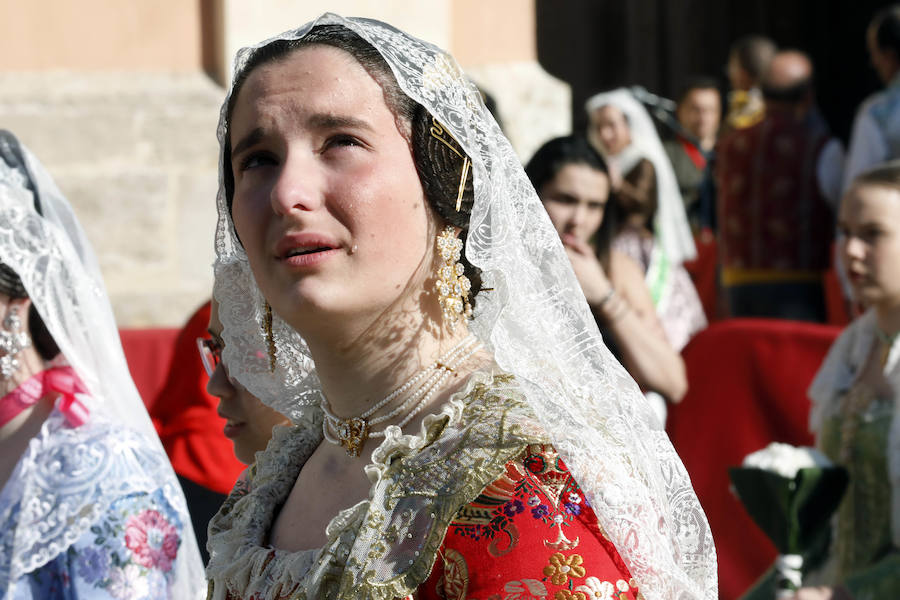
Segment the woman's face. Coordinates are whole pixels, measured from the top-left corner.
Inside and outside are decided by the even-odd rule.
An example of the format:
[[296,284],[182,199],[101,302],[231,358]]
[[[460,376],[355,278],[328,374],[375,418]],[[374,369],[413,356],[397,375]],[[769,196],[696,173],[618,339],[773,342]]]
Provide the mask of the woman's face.
[[[207,391],[219,399],[218,415],[226,420],[224,435],[233,441],[235,457],[246,464],[254,462],[256,453],[265,449],[272,435],[273,426],[290,424],[288,419],[281,414],[265,405],[238,382],[230,377],[226,365],[220,361],[207,384]],[[208,330],[214,342],[220,349],[224,349],[224,342],[221,336],[223,328],[218,316],[218,304],[213,300]]]
[[853,185],[844,197],[840,208],[838,224],[841,248],[847,273],[857,299],[867,305],[886,308],[900,308],[900,191],[890,187],[867,184]]
[[872,65],[881,80],[884,84],[888,84],[896,74],[899,66],[897,57],[892,52],[883,50],[879,47],[877,39],[877,27],[869,27],[866,37],[869,54]]
[[584,164],[568,164],[558,171],[555,177],[543,185],[538,192],[555,228],[561,237],[571,235],[583,242],[588,242],[597,231],[601,224],[610,189],[609,179],[605,173]]
[[617,155],[631,143],[630,129],[623,113],[619,108],[612,105],[606,105],[592,112],[590,116],[589,136],[593,145],[602,147],[608,155]]
[[240,90],[233,111],[230,130],[231,162],[235,180],[232,217],[259,287],[275,311],[303,334],[317,327],[333,327],[337,319],[364,319],[371,322],[404,295],[406,289],[416,289],[433,256],[429,232],[436,229],[413,160],[410,145],[385,101],[382,88],[350,54],[330,46],[314,45],[299,49],[277,61],[256,68]]

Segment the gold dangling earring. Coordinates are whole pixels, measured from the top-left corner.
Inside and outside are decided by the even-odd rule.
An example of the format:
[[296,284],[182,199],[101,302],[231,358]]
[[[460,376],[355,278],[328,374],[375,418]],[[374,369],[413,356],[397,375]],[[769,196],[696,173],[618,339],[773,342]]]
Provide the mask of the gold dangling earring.
[[270,372],[274,372],[276,363],[276,358],[277,350],[273,334],[273,316],[271,307],[267,301],[264,301],[264,315],[263,328],[267,344]]
[[437,237],[437,248],[443,264],[438,268],[438,278],[436,285],[444,321],[454,330],[461,316],[470,317],[472,312],[468,297],[471,286],[469,279],[464,275],[464,265],[459,262],[463,243],[455,234],[453,226],[448,225]]

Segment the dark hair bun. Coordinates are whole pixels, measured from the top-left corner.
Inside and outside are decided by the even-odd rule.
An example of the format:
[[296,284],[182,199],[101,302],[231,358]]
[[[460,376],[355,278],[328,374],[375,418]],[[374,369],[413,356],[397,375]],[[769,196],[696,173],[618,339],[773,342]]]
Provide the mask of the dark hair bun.
[[[412,141],[415,164],[427,199],[441,218],[462,230],[460,237],[465,245],[474,201],[474,177],[471,163],[462,147],[423,106],[418,105],[412,121]],[[464,273],[471,283],[470,301],[474,307],[476,294],[482,289],[481,270],[471,265],[463,253],[460,261],[464,267]],[[457,202],[460,197],[460,186],[465,168],[466,172],[460,206],[457,212]]]
[[[440,216],[448,223],[467,231],[474,201],[473,172],[465,152],[461,146],[425,108],[418,105],[413,121],[413,142],[415,163],[420,176],[426,196]],[[464,167],[464,163],[468,167],[459,210],[456,209]]]

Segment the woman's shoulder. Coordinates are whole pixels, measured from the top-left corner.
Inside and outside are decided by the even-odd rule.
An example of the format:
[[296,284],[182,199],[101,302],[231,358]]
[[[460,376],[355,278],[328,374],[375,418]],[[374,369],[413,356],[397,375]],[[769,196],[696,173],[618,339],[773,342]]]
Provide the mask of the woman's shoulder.
[[[851,386],[859,370],[864,364],[875,338],[876,325],[874,312],[870,309],[850,323],[840,334],[831,345],[808,390],[808,395],[813,403],[810,415],[810,429],[815,432],[821,429],[824,419],[835,413],[839,399]],[[896,354],[898,345],[896,343],[891,354]]]
[[855,319],[846,327],[840,333],[831,345],[820,369],[820,373],[839,364],[854,367],[858,367],[865,360],[876,335],[877,324],[875,320],[874,310],[869,310]]
[[[157,510],[179,530],[185,525],[177,516],[180,512],[172,506],[180,499],[180,490],[175,488],[175,480],[161,447],[146,435],[116,426],[96,416],[80,427],[70,427],[56,410],[45,422],[40,433],[31,440],[3,494],[0,548],[15,542],[15,557],[11,564],[11,574],[29,572],[93,533],[93,529],[118,518],[124,518],[123,503],[148,502],[150,497],[165,500],[166,510]],[[23,523],[44,523],[44,527],[22,526]]]

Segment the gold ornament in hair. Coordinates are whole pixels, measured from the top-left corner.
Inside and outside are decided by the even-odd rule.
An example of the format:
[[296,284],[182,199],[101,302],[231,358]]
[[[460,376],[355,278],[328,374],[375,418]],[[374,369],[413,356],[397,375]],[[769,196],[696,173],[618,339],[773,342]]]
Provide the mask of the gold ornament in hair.
[[276,363],[276,358],[277,350],[273,334],[273,316],[271,307],[268,301],[264,301],[264,311],[263,328],[267,344],[267,348],[270,372],[274,372]]
[[468,298],[471,287],[470,281],[464,274],[464,265],[459,262],[463,245],[461,240],[456,236],[454,228],[448,224],[437,237],[437,247],[442,263],[438,270],[438,278],[436,285],[444,321],[454,330],[461,316],[469,317],[473,312]]
[[464,192],[470,164],[468,156],[455,148],[451,141],[459,145],[458,141],[448,132],[444,128],[435,117],[433,119],[430,131],[431,136],[438,140],[463,160],[463,164],[462,169],[455,210],[459,212],[461,208],[461,204]]

